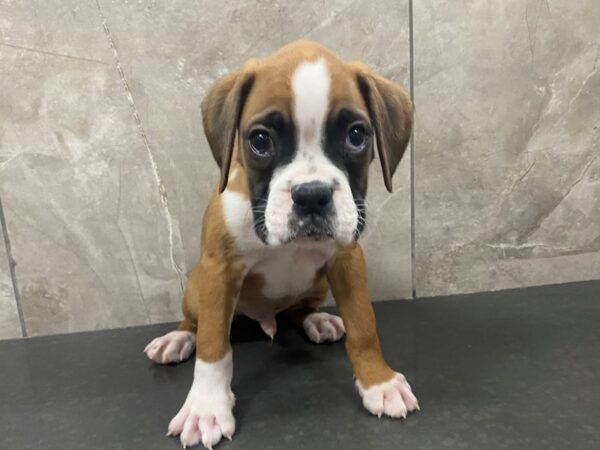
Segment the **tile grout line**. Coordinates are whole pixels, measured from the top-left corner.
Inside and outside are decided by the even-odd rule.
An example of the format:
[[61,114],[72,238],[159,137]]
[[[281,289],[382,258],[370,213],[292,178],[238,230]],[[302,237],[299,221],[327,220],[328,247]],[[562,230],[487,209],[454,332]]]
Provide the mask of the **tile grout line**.
[[[416,267],[415,269],[416,259],[415,230],[415,187],[414,176],[415,172],[414,168],[415,150],[414,144],[415,128],[414,123],[415,121],[413,117],[413,128],[410,143],[410,198],[411,220],[411,276],[412,298],[417,299],[416,284]],[[414,35],[413,12],[413,0],[409,0],[409,56],[410,98],[414,105],[415,100],[414,95]]]
[[102,10],[99,0],[96,0],[96,4],[99,11],[103,29],[112,51],[119,76],[126,92],[128,101],[138,130],[143,140],[145,148],[149,158],[156,184],[157,184],[160,198],[160,202],[166,219],[169,236],[169,249],[171,264],[177,273],[179,280],[180,291],[183,292],[185,287],[185,274],[183,270],[176,261],[174,256],[173,223],[171,214],[169,209],[166,190],[162,182],[154,156],[150,148],[149,142],[140,118],[126,77],[119,58],[118,52],[107,24],[107,20]]
[[17,262],[13,259],[12,254],[11,245],[8,233],[8,229],[5,218],[1,197],[0,198],[0,222],[6,251],[13,290],[14,297],[20,324],[22,337],[27,337],[28,335],[21,303],[21,299],[17,281],[15,268]]

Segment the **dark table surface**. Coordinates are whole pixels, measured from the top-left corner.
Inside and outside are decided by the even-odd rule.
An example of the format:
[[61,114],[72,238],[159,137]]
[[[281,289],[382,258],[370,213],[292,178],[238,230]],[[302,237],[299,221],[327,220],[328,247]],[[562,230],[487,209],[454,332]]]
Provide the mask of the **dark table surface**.
[[[263,336],[255,322],[236,317],[232,330],[237,429],[233,440],[220,443],[218,449],[546,449],[600,449],[600,282],[579,283],[449,297],[378,303],[375,307],[380,337],[389,364],[406,375],[419,399],[422,410],[402,421],[370,416],[361,405],[342,343],[319,345],[310,344],[299,330],[283,323],[273,344]],[[191,383],[193,360],[177,366],[155,366],[141,352],[148,340],[172,329],[170,324],[0,342],[0,449],[180,449],[178,439],[164,437],[168,422],[182,404]]]

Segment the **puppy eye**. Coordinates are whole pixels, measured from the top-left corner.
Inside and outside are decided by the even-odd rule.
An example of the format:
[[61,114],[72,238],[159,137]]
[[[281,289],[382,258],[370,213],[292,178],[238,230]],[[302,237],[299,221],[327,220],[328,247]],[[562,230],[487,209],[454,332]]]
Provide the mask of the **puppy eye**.
[[360,124],[356,124],[351,127],[348,131],[345,144],[348,151],[353,152],[359,152],[363,150],[366,146],[367,137],[367,133],[365,127]]
[[249,142],[251,150],[257,155],[261,157],[267,157],[273,155],[273,143],[271,137],[267,131],[262,129],[258,129],[251,132],[249,138]]

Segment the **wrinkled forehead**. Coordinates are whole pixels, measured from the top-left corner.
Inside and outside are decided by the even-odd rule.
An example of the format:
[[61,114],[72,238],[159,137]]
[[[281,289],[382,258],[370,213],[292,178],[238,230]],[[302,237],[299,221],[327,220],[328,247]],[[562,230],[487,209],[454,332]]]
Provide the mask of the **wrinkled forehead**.
[[246,100],[240,123],[242,129],[249,127],[257,120],[273,112],[279,112],[285,120],[303,128],[319,127],[323,125],[323,121],[345,108],[360,112],[368,121],[368,112],[356,80],[356,74],[351,66],[328,54],[314,54],[309,56],[275,58],[261,61],[256,69],[254,82]]

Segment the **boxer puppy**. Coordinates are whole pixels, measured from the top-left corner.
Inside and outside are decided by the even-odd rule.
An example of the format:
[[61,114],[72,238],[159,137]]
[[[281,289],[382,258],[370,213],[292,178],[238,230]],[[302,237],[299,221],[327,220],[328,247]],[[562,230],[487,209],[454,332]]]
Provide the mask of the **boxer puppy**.
[[[404,90],[358,63],[345,63],[315,42],[299,41],[289,44],[268,58],[248,61],[241,69],[218,80],[203,99],[201,107],[205,134],[220,171],[220,181],[211,198],[203,219],[200,262],[190,276],[183,301],[184,319],[176,330],[152,341],[144,350],[150,359],[161,364],[184,361],[196,349],[194,379],[186,401],[168,426],[168,435],[179,435],[183,448],[202,443],[207,449],[235,433],[234,396],[230,387],[233,368],[229,336],[232,317],[236,311],[258,321],[265,333],[273,339],[277,329],[275,315],[283,312],[304,329],[309,340],[315,343],[340,340],[346,334],[345,344],[353,369],[357,388],[366,409],[377,416],[406,417],[407,413],[418,409],[418,402],[404,376],[390,368],[382,356],[367,284],[367,270],[359,239],[366,222],[365,202],[369,166],[374,157],[376,146],[386,188],[391,192],[393,174],[408,144],[412,126],[412,105]],[[342,318],[318,310],[330,288]]]

